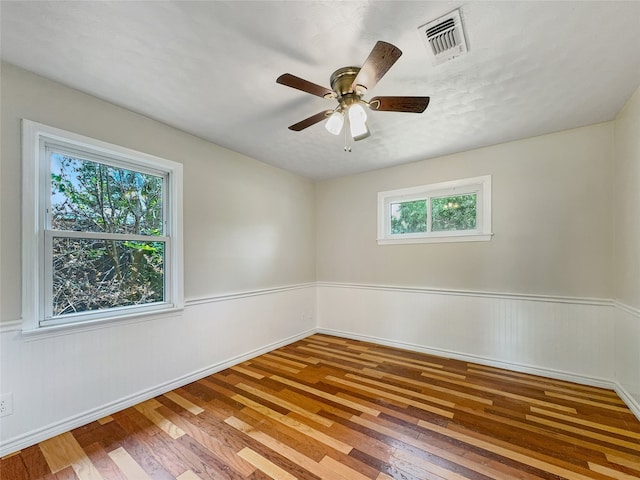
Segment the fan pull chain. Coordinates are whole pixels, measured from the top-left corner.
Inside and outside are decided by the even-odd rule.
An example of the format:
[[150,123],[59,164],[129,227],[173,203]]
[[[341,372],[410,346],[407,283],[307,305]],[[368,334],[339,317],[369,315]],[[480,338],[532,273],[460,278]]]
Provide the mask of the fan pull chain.
[[344,151],[347,152],[351,153],[352,149],[351,151],[350,137],[347,132],[350,131],[349,119],[345,114],[346,119],[345,124],[343,130],[344,130],[344,134],[345,142]]

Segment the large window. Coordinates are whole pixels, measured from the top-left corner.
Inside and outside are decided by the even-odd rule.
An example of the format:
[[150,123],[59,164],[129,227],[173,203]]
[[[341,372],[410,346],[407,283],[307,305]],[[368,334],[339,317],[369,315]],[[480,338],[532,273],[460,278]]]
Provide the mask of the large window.
[[491,176],[485,176],[383,192],[378,193],[378,244],[444,242],[473,241],[489,240],[491,236]]
[[77,135],[47,126],[23,120],[23,158],[24,181],[23,214],[23,313],[26,331],[43,327],[101,321],[182,308],[181,187],[181,164]]

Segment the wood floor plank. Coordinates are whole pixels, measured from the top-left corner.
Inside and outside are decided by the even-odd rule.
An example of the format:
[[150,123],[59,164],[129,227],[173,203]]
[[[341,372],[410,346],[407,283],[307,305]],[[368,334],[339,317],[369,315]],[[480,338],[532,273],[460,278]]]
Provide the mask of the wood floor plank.
[[396,401],[401,405],[411,405],[421,409],[427,411],[449,418],[453,418],[453,412],[449,411],[421,402],[416,401],[409,397],[394,394],[378,388],[373,388],[359,383],[341,379],[331,376],[326,379],[329,381],[338,383],[352,388],[357,390],[361,390],[379,397],[381,397]]
[[589,463],[590,469],[594,471],[615,479],[620,480],[637,480],[638,478],[637,476],[628,474],[611,468],[590,462]]
[[485,376],[504,381],[513,382],[536,387],[545,387],[545,390],[554,391],[560,393],[568,393],[579,396],[585,396],[591,399],[598,399],[607,402],[614,403],[620,405],[624,405],[624,402],[620,398],[611,396],[610,394],[588,391],[583,392],[575,388],[564,388],[559,385],[554,385],[542,379],[529,379],[507,375],[503,373],[496,373],[484,371],[480,369],[468,368],[467,372]]
[[176,477],[176,480],[203,480],[191,470],[188,470]]
[[[150,420],[169,436],[175,440],[185,434],[181,429],[158,413],[155,406],[152,407],[148,402],[140,404],[133,407]],[[154,403],[161,405],[157,401]]]
[[56,480],[80,480],[73,468],[69,466],[58,472],[55,475]]
[[299,374],[301,370],[298,368],[294,368],[280,363],[276,361],[269,360],[265,358],[257,358],[250,361],[250,366],[253,366],[257,368],[265,368],[269,371],[283,371],[289,373],[295,374]]
[[257,372],[251,369],[249,365],[243,366],[245,365],[240,365],[236,366],[230,368],[237,372],[259,380],[265,377],[262,373]]
[[352,374],[348,374],[344,377],[355,380],[358,382],[365,383],[379,387],[399,393],[402,396],[413,398],[417,398],[451,408],[455,407],[455,402],[454,402],[418,392],[413,391],[407,388],[395,386],[387,382],[382,382],[370,379],[362,376],[357,376]]
[[255,480],[280,479],[319,480],[587,480],[640,480],[640,423],[614,391],[399,349],[383,345],[315,334],[98,420],[0,459],[1,480],[166,480]]
[[295,429],[271,419],[264,417],[254,410],[247,408],[235,414],[238,419],[254,428],[300,452],[303,455],[317,462],[333,449],[321,442],[316,441]]
[[105,480],[128,480],[108,455],[99,443],[96,442],[83,448],[90,460]]
[[628,408],[626,406],[612,405],[606,403],[598,402],[580,397],[574,395],[570,395],[558,393],[553,391],[545,391],[545,394],[550,397],[559,399],[568,400],[574,403],[584,404],[618,412],[624,413],[628,412]]
[[567,415],[535,407],[530,407],[531,412],[563,420],[567,422],[575,423],[581,425],[591,427],[603,431],[616,434],[622,436],[628,437],[633,439],[640,440],[640,433],[626,429],[620,428],[602,423],[574,416]]
[[230,417],[226,420],[228,424],[250,436],[262,444],[294,462],[324,480],[355,480],[359,474],[345,467],[342,471],[349,474],[345,477],[342,473],[336,472],[335,468],[329,468],[323,460],[328,457],[326,455],[318,462],[308,457],[297,450],[254,428],[250,425],[235,417]]
[[239,456],[253,465],[257,468],[262,471],[275,480],[297,480],[297,478],[280,467],[268,460],[251,449],[247,447],[238,453]]
[[[174,447],[182,457],[184,462],[186,462],[195,473],[204,480],[216,480],[223,478],[230,480],[242,480],[246,477],[214,455],[191,437],[186,435],[174,440]],[[240,457],[238,461],[243,461]]]
[[333,422],[328,419],[288,401],[271,394],[263,390],[241,383],[237,385],[237,387],[255,395],[270,402],[281,406],[292,412],[295,412],[302,416],[327,427],[331,426]]
[[325,456],[319,463],[320,466],[326,469],[329,473],[321,478],[326,478],[328,480],[370,480],[368,477],[356,471],[342,463],[334,459],[330,456]]
[[[173,480],[173,476],[156,455],[161,456],[163,451],[157,448],[157,444],[158,438],[165,438],[168,440],[176,440],[163,434],[162,430],[136,409],[133,407],[114,414],[114,419],[128,434],[115,449],[122,448],[146,473],[149,476],[155,480]],[[178,456],[177,461],[181,461]]]
[[305,435],[341,452],[348,454],[353,447],[330,436],[325,434],[310,426],[294,420],[271,409],[249,399],[241,395],[235,395],[231,398],[241,403],[265,416],[273,419]]
[[631,456],[627,456],[620,453],[607,453],[606,458],[609,462],[624,466],[637,471],[637,475],[640,479],[640,462],[638,459]]
[[128,479],[145,480],[153,480],[135,460],[131,456],[122,446],[108,453],[108,455]]
[[305,357],[298,355],[282,350],[278,350],[271,353],[274,355],[284,357],[296,360],[304,364],[311,364],[316,365],[322,361],[318,358],[312,357]]
[[205,410],[174,391],[171,391],[164,394],[164,396],[168,398],[185,409],[196,416],[201,413]]
[[573,480],[587,480],[593,478],[586,473],[581,469],[562,461],[542,455],[514,445],[510,445],[506,442],[487,439],[482,434],[474,434],[475,432],[465,432],[466,429],[457,427],[455,425],[450,428],[444,428],[428,422],[419,421],[419,425],[430,430],[435,431],[461,441],[467,444],[481,448],[499,455],[536,468],[540,470],[554,474],[563,478],[569,478]]
[[[28,479],[49,480],[54,480],[55,478],[49,467],[39,446],[37,444],[20,451],[18,455],[20,455],[28,473]],[[0,473],[3,463],[4,459],[0,459]]]
[[362,360],[358,355],[339,353],[335,351],[322,350],[322,347],[300,346],[302,347],[297,347],[301,350],[310,352],[316,354],[320,359],[324,356],[328,356],[333,359],[339,359],[348,362],[372,368],[376,367],[378,364],[374,362]]
[[[492,479],[513,478],[527,479],[538,478],[516,470],[485,457],[468,457],[469,452],[450,445],[439,444],[432,439],[427,439],[423,436],[415,437],[402,431],[397,426],[379,419],[374,421],[370,419],[355,417],[352,421],[389,437],[406,443],[415,447],[428,454],[441,459],[451,465],[456,465],[478,473]],[[442,475],[443,472],[431,472]]]
[[[411,367],[420,366],[429,367],[439,369],[444,368],[442,364],[431,361],[428,361],[408,358],[404,352],[397,354],[384,353],[376,351],[375,356],[380,359],[380,363],[384,362]],[[371,348],[369,347],[358,345],[350,345],[347,347],[352,350],[371,353]]]
[[[383,379],[392,380],[399,383],[412,385],[420,388],[424,391],[433,391],[441,393],[451,399],[455,400],[455,403],[459,403],[459,398],[486,405],[493,405],[493,401],[490,399],[467,393],[451,388],[446,388],[431,384],[430,384],[425,380],[415,380],[415,379],[389,373],[378,373],[377,377]],[[362,373],[369,375],[376,372],[369,369],[364,369]]]
[[[512,432],[525,438],[529,441],[533,438],[538,438],[545,442],[554,443],[557,449],[558,442],[561,442],[576,455],[579,447],[591,452],[585,455],[591,458],[595,458],[604,455],[622,455],[620,451],[597,442],[589,439],[582,439],[567,433],[552,432],[548,429],[535,423],[531,423],[527,422],[524,415],[520,418],[505,417],[487,412],[482,412],[483,424],[498,424],[503,426],[497,428],[507,429]],[[470,413],[479,415],[478,410],[470,411],[469,409],[458,407],[458,412]]]
[[103,478],[88,457],[86,453],[78,443],[71,433],[68,432],[41,443],[40,447],[50,468],[53,473],[59,472],[70,466],[76,474],[80,480],[103,480]]
[[103,425],[112,421],[113,421],[113,417],[109,416],[105,416],[105,417],[98,419],[98,424],[99,422],[102,426]]
[[193,439],[209,451],[223,463],[227,464],[231,468],[244,476],[248,476],[256,470],[238,457],[235,449],[227,445],[219,439],[211,435],[197,426],[189,422],[189,420],[177,415],[175,415],[168,418],[184,431]]
[[[480,385],[470,385],[465,382],[454,380],[446,380],[450,383],[465,386],[472,389],[486,392],[503,397],[520,401],[527,403],[534,404],[571,413],[577,413],[576,408],[549,402],[526,396],[512,393],[497,389]],[[428,375],[423,372],[421,375],[429,377],[431,375]]]
[[587,437],[599,440],[608,443],[634,450],[640,451],[640,443],[621,439],[612,436],[599,433],[586,429],[572,426],[564,423],[551,420],[542,417],[531,415],[526,415],[527,420],[533,421],[541,424],[569,432],[583,437]]
[[292,359],[283,358],[277,355],[270,353],[268,353],[261,356],[264,358],[275,362],[279,362],[290,366],[299,370],[300,370],[308,366],[307,363],[291,360]]
[[29,480],[29,474],[25,465],[22,455],[18,454],[16,455],[6,456],[2,458],[1,462],[0,476],[3,478],[19,480]]
[[606,395],[616,399],[617,395],[613,390],[608,390],[601,387],[597,387],[572,383],[568,381],[549,378],[521,372],[513,371],[491,366],[485,365],[467,363],[467,369],[482,370],[496,373],[502,377],[517,377],[539,382],[560,386],[570,386],[571,390],[575,390],[581,392],[589,392]]
[[327,335],[319,334],[314,334],[303,340],[308,341],[315,341],[320,342],[325,344],[348,345],[350,344],[350,340]]
[[375,416],[381,413],[377,410],[363,406],[357,403],[340,398],[339,396],[327,393],[315,388],[278,376],[272,376],[271,378],[284,384],[297,389],[302,390],[335,403]]

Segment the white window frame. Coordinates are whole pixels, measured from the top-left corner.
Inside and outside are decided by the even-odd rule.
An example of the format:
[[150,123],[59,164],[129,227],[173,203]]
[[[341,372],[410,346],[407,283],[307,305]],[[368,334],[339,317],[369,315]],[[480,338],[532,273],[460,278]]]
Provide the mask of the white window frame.
[[[82,328],[108,322],[137,319],[143,316],[179,311],[184,307],[183,282],[182,201],[182,164],[28,120],[22,119],[22,164],[23,172],[22,221],[22,332],[28,334]],[[85,159],[163,177],[163,198],[164,232],[161,238],[165,245],[164,275],[165,293],[163,302],[105,309],[56,317],[52,317],[52,304],[51,245],[53,237],[107,238],[110,234],[96,234],[88,232],[58,232],[50,229],[48,212],[51,206],[51,168],[48,150],[57,145],[66,151],[79,152]],[[148,241],[156,237],[141,236],[139,240]]]
[[[378,222],[377,241],[379,245],[425,243],[452,242],[489,241],[493,234],[491,230],[491,175],[470,178],[450,181],[380,192],[378,194]],[[438,231],[431,231],[431,199],[444,196],[455,196],[476,193],[476,228],[472,230]],[[427,232],[396,234],[391,234],[391,204],[413,201],[424,199],[427,203]]]

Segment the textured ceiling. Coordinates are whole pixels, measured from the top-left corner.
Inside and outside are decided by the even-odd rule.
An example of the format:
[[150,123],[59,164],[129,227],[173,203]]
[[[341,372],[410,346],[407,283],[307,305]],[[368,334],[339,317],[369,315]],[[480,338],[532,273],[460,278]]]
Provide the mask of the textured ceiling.
[[[0,2],[1,56],[6,61],[265,162],[314,179],[323,179],[399,164],[613,119],[640,83],[640,1],[513,2],[337,1],[58,2],[10,1]],[[327,87],[331,73],[342,66],[361,65],[378,39],[397,45],[404,54],[369,95],[429,95],[432,101],[424,114],[369,112],[371,137],[354,144],[352,153],[343,152],[344,138],[330,135],[321,123],[296,133],[286,127],[333,105],[335,101],[325,100],[275,83],[276,78],[285,71]],[[435,68],[416,28],[460,6],[470,53]]]

